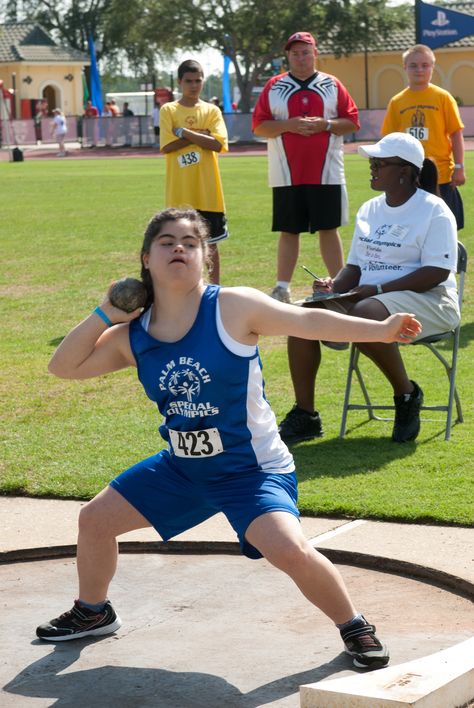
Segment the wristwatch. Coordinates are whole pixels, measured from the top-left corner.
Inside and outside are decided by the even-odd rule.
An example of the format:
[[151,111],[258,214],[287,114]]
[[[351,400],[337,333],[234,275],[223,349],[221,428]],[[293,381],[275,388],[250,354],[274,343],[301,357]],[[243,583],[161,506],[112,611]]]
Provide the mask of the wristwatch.
[[175,135],[179,138],[181,138],[184,130],[182,127],[179,127],[174,130]]
[[457,163],[454,165],[454,169],[462,169],[464,168],[464,164],[462,163]]
[[377,284],[376,287],[376,294],[378,295],[383,294],[382,284]]
[[332,120],[328,119],[327,118],[327,122],[326,131],[331,132],[333,123],[332,124]]

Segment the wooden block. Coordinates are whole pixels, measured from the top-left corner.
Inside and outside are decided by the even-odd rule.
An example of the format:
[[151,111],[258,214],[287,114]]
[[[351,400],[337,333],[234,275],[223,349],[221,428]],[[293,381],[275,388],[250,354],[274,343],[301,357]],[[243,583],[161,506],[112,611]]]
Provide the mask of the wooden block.
[[474,698],[474,637],[450,648],[422,658],[399,665],[367,673],[300,686],[300,708],[458,708]]

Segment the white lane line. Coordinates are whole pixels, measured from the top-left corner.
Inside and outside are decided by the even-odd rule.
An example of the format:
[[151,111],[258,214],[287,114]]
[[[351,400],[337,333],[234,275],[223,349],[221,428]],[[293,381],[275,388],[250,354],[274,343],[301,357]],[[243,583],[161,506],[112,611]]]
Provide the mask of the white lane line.
[[310,539],[309,538],[309,543],[314,546],[318,545],[322,542],[330,539],[336,536],[346,532],[351,531],[355,528],[363,524],[367,523],[367,520],[362,519],[358,519],[351,522],[346,523],[330,531],[321,534]]

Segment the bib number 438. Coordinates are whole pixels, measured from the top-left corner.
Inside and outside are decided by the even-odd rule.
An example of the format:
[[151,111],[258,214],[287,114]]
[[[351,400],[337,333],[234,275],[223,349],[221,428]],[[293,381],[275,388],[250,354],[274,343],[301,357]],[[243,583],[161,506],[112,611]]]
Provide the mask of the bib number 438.
[[217,428],[212,428],[208,429],[195,431],[177,431],[169,429],[170,436],[174,454],[178,457],[187,458],[209,457],[214,456],[223,452],[223,447],[219,432]]
[[197,164],[200,162],[200,152],[193,150],[182,154],[177,157],[178,163],[182,168]]

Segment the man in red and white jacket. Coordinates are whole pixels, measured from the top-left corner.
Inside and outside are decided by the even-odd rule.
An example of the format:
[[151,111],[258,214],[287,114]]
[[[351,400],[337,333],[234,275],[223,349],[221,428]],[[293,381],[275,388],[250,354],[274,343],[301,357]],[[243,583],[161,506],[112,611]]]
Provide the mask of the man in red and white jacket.
[[253,131],[257,137],[268,138],[269,183],[273,190],[273,219],[272,230],[280,232],[278,251],[277,282],[271,296],[279,300],[290,303],[290,284],[298,257],[300,232],[319,233],[321,254],[330,276],[334,277],[344,265],[343,248],[337,228],[348,221],[348,208],[343,159],[343,135],[359,130],[358,110],[348,91],[336,77],[316,70],[315,63],[317,52],[315,38],[308,32],[297,32],[290,36],[285,46],[290,71],[271,78],[264,87],[253,113]]

